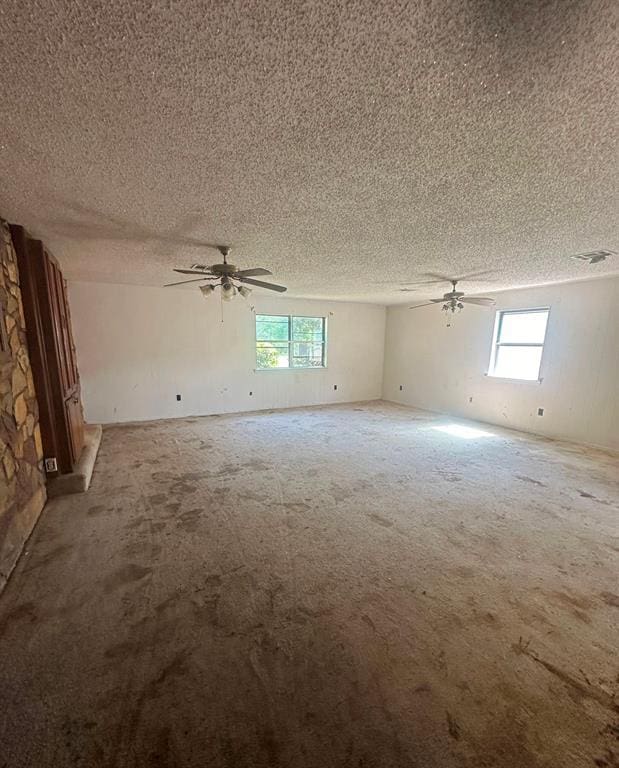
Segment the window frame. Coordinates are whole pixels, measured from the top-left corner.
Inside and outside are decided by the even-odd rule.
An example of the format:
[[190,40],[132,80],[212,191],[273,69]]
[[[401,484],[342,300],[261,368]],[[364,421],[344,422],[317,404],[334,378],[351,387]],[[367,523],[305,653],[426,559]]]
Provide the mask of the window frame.
[[[255,372],[284,371],[323,371],[327,369],[327,317],[318,315],[286,314],[279,314],[259,312],[255,312],[254,317],[254,338]],[[294,340],[292,331],[294,318],[320,319],[322,322],[322,339],[320,342],[312,341],[306,343],[322,344],[322,364],[319,366],[295,366],[290,364],[293,358],[292,352],[294,343],[301,343],[308,340]],[[259,341],[270,343],[283,345],[288,344],[288,354],[289,366],[283,366],[264,368],[258,367],[257,350]],[[267,317],[276,317],[287,318],[288,324],[288,340],[257,340],[257,320],[258,316]]]
[[[499,309],[496,314],[490,360],[488,370],[486,375],[492,378],[506,381],[530,383],[542,383],[543,377],[541,376],[544,359],[544,351],[550,318],[550,313],[551,309],[548,305],[543,307],[538,307],[515,309]],[[541,348],[540,362],[537,377],[533,379],[521,377],[507,377],[498,375],[494,373],[499,352],[501,347],[534,347]],[[529,314],[534,313],[546,313],[547,317],[543,340],[540,342],[501,342],[500,339],[504,315]]]

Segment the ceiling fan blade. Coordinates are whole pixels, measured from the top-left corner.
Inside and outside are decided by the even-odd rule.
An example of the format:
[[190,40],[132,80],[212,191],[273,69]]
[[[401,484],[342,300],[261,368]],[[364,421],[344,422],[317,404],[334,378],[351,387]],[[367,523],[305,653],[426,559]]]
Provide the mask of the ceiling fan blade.
[[446,299],[444,297],[442,298],[430,299],[430,303],[443,303],[448,300]]
[[457,278],[458,281],[463,280],[468,280],[479,277],[486,276],[493,273],[493,270],[480,270],[482,271],[470,272],[465,274]]
[[410,292],[415,291],[419,291],[423,290],[423,286],[434,285],[445,281],[433,280],[425,280],[423,281],[416,281],[404,283],[401,283],[400,291],[408,291]]
[[263,268],[252,268],[254,269],[239,270],[234,273],[234,277],[247,277],[259,275],[270,275],[273,273],[268,270]]
[[198,279],[187,280],[166,284],[162,287],[169,287],[186,284],[190,283],[201,282],[205,281],[206,280],[210,278],[196,278]]
[[[420,287],[438,284],[440,283],[450,282],[444,279],[432,279],[428,280],[419,280],[400,283],[401,286],[420,286]],[[406,290],[410,291],[417,290],[422,290],[418,287],[401,287],[400,290]],[[385,283],[391,283],[395,281],[381,281]]]
[[428,306],[432,306],[432,303],[426,303],[422,304],[416,305],[409,307],[409,309],[414,309],[423,307]]
[[193,270],[189,269],[182,269],[174,268],[173,272],[174,271],[183,274],[199,275],[214,276],[211,272]]
[[439,273],[430,272],[422,273],[421,277],[427,277],[431,280],[424,280],[420,281],[420,284],[424,283],[443,282],[451,282],[452,278]]
[[487,297],[470,297],[464,296],[459,298],[460,302],[472,304],[482,306],[493,306],[497,303],[494,299]]
[[484,271],[471,272],[455,277],[451,276],[447,276],[440,273],[428,272],[423,273],[421,277],[428,277],[432,279],[428,281],[420,281],[425,283],[434,282],[446,282],[450,283],[454,281],[459,282],[465,280],[469,280],[473,278],[480,277],[491,274],[493,270],[482,270]]
[[[251,278],[245,277],[238,277],[239,281],[243,282],[260,287],[279,292],[284,292],[288,289],[286,287],[278,285],[255,280]],[[232,278],[237,278],[236,273]]]

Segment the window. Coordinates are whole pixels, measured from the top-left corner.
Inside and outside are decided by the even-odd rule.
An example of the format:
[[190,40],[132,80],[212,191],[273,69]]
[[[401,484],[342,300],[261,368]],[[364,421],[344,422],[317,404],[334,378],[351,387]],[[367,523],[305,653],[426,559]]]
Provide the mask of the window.
[[548,308],[541,309],[499,311],[496,318],[494,340],[490,364],[489,374],[496,377],[527,380],[538,380],[549,312]]
[[309,317],[256,314],[256,368],[262,370],[288,368],[314,368],[325,367],[325,317]]

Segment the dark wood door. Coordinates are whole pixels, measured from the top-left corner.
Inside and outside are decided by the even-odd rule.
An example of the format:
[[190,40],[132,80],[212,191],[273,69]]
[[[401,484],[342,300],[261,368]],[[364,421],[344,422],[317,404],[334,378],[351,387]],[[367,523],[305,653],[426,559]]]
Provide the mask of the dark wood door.
[[82,407],[80,397],[80,385],[71,326],[66,284],[56,260],[44,249],[43,259],[47,273],[47,281],[53,329],[52,337],[57,353],[60,394],[64,408],[72,466],[78,461],[83,448],[84,428]]
[[79,380],[66,286],[59,264],[40,241],[29,237],[22,227],[11,225],[11,233],[17,255],[26,324],[28,345],[40,414],[41,433],[45,458],[55,458],[60,474],[72,471],[81,455],[84,438],[84,423]]

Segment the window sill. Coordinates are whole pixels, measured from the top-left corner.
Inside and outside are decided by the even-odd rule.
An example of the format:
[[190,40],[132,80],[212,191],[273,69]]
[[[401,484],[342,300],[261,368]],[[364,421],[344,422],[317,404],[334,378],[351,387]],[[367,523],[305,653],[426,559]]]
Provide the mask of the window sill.
[[499,381],[503,381],[511,383],[536,384],[540,384],[543,382],[543,378],[532,379],[516,378],[504,377],[489,373],[483,374],[488,378],[493,379]]
[[256,373],[293,372],[293,373],[300,372],[323,372],[327,371],[327,366],[323,366],[319,367],[282,367],[274,368],[254,369],[255,374]]

